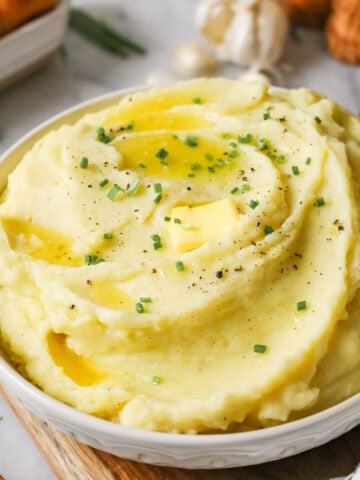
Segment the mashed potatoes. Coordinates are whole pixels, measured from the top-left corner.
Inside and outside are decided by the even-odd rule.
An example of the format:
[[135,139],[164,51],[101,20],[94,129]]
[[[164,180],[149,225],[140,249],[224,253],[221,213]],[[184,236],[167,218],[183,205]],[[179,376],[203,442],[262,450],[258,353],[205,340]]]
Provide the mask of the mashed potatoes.
[[10,176],[0,209],[0,327],[2,342],[12,361],[27,378],[51,395],[83,411],[129,426],[154,430],[185,433],[256,428],[284,422],[330,406],[360,390],[360,348],[359,235],[360,121],[332,102],[309,90],[269,91],[265,85],[219,80],[198,80],[139,93],[124,98],[118,105],[85,117],[73,126],[65,125],[37,142]]

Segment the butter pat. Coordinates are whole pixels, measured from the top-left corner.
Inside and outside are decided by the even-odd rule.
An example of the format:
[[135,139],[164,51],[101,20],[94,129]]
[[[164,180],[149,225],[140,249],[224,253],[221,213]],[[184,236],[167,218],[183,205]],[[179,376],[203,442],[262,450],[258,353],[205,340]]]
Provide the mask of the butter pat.
[[[234,199],[231,196],[223,199],[203,205],[194,207],[188,206],[179,206],[172,209],[170,215],[172,220],[168,225],[169,234],[175,250],[179,253],[183,253],[198,248],[208,241],[214,240],[222,236],[235,229],[239,220],[239,216]],[[182,223],[175,223],[173,219],[179,219]]]

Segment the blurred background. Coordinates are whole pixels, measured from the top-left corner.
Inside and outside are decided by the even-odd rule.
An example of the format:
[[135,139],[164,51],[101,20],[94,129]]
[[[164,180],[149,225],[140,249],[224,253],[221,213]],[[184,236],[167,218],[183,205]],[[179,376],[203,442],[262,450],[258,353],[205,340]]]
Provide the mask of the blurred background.
[[[118,89],[143,85],[155,85],[198,76],[223,76],[235,79],[268,81],[282,87],[310,87],[327,95],[356,114],[360,111],[360,0],[106,0],[0,0],[0,155],[26,133],[50,117],[85,100]],[[35,479],[39,480],[55,478],[0,394],[0,474],[8,480]]]

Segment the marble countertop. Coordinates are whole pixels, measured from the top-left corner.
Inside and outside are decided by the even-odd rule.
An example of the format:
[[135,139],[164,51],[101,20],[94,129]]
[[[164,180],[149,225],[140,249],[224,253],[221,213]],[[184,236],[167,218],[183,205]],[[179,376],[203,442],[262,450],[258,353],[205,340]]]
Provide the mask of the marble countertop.
[[[122,30],[147,47],[149,53],[145,57],[133,56],[125,60],[119,59],[101,51],[72,32],[68,32],[65,39],[63,53],[59,52],[54,55],[50,63],[34,74],[0,93],[0,154],[22,135],[49,117],[86,99],[120,88],[144,84],[149,73],[157,70],[171,72],[171,54],[174,47],[180,43],[200,39],[193,24],[194,0],[136,0],[130,2],[125,0],[73,0],[74,5],[90,8],[92,12],[110,19]],[[289,39],[283,61],[286,65],[284,87],[306,86],[322,92],[357,114],[360,114],[360,69],[336,62],[327,52],[324,37],[321,32],[310,32],[299,30],[299,41]],[[7,480],[51,480],[56,478],[4,400],[0,395],[0,449],[0,474]],[[219,75],[235,78],[240,72],[239,68],[224,66],[218,71]]]

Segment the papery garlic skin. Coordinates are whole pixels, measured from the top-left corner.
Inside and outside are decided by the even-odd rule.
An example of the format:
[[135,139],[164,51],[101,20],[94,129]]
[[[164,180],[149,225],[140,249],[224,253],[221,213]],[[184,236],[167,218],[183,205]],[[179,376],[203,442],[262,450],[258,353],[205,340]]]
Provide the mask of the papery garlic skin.
[[196,44],[186,43],[187,44],[182,44],[176,47],[173,52],[173,66],[176,72],[187,77],[195,77],[205,75],[211,73],[217,67],[217,61],[212,57],[206,53],[206,51]]
[[285,8],[281,0],[202,0],[197,9],[195,19],[197,25],[203,34],[210,42],[220,60],[242,65],[257,65],[259,69],[266,68],[270,69],[280,58],[283,52],[288,28],[288,20]]

